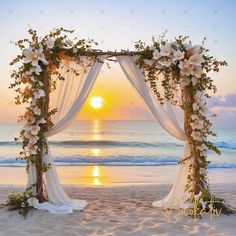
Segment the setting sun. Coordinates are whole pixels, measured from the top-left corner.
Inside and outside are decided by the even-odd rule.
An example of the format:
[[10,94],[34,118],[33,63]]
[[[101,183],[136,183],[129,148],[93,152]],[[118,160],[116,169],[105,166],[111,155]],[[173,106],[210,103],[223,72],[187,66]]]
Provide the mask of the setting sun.
[[104,99],[100,97],[93,97],[90,102],[90,104],[93,108],[97,109],[102,107],[104,103]]

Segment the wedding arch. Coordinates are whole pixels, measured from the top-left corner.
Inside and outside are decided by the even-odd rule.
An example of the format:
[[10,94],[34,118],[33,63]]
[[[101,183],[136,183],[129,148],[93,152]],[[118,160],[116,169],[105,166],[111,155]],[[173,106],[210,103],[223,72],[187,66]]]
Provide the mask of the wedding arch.
[[[71,40],[68,36],[74,32],[60,28],[52,31],[44,37],[39,37],[36,31],[29,29],[30,39],[22,39],[15,43],[23,51],[11,63],[12,67],[17,65],[11,76],[15,81],[9,86],[17,92],[15,99],[16,104],[26,104],[26,111],[18,120],[24,124],[17,141],[22,141],[23,148],[19,158],[25,160],[27,164],[28,179],[27,188],[21,195],[9,195],[8,204],[20,209],[21,213],[25,215],[31,207],[56,212],[70,213],[74,210],[82,210],[88,203],[84,200],[73,200],[68,197],[59,180],[47,140],[47,138],[58,133],[70,125],[83,105],[91,90],[104,61],[115,57],[128,80],[142,98],[159,124],[172,136],[185,143],[184,154],[179,163],[179,170],[175,183],[170,192],[164,199],[154,202],[152,206],[175,208],[194,208],[195,210],[208,211],[214,208],[220,209],[224,213],[228,214],[230,211],[223,199],[217,198],[210,193],[207,177],[207,151],[212,150],[221,153],[208,139],[209,135],[215,135],[211,129],[210,113],[206,106],[207,98],[210,98],[210,92],[216,91],[212,78],[207,74],[211,71],[218,72],[220,66],[226,65],[226,61],[218,61],[209,55],[203,41],[201,45],[192,45],[188,37],[179,36],[173,41],[166,40],[164,34],[157,39],[153,38],[150,46],[139,40],[135,45],[136,51],[106,52],[92,49],[93,46],[98,44],[92,40],[76,39]],[[175,112],[176,107],[181,108],[184,118],[184,123],[179,120]]]

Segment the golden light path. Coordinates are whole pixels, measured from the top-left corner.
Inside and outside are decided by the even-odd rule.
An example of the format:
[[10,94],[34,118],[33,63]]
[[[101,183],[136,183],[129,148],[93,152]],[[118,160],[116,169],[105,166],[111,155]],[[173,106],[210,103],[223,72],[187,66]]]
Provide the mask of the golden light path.
[[98,166],[93,166],[92,173],[93,178],[94,176],[93,181],[93,185],[101,185],[101,182],[99,178],[100,176],[100,170]]

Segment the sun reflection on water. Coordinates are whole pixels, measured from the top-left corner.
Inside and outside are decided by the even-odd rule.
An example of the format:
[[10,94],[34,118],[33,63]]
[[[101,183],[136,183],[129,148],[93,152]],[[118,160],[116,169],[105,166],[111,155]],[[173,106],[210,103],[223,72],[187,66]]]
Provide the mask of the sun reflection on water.
[[101,177],[100,173],[100,169],[99,166],[93,166],[92,172],[92,176],[96,178],[93,178],[93,185],[101,185],[101,181],[99,177]]
[[100,154],[100,149],[96,148],[92,148],[91,150],[94,156],[99,156]]

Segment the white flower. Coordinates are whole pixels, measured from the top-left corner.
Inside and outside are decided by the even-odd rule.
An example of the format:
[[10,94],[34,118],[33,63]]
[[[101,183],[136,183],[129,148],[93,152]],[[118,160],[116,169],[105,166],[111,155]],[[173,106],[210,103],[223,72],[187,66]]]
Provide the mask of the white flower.
[[199,110],[199,105],[197,103],[193,103],[192,107],[193,105],[193,111],[195,111]]
[[39,136],[35,135],[31,136],[30,135],[29,142],[32,144],[36,144],[39,139]]
[[73,48],[73,51],[72,49],[73,53],[77,53],[78,51],[78,49],[77,48]]
[[172,60],[170,59],[166,60],[159,60],[158,63],[163,66],[168,67],[172,64]]
[[196,100],[200,100],[203,95],[203,92],[198,90],[197,91],[194,96],[194,97]]
[[152,60],[144,59],[144,63],[147,65],[152,66],[154,62],[154,60]]
[[200,118],[198,116],[193,114],[192,116],[191,114],[191,119],[194,120],[198,120]]
[[27,117],[27,122],[31,124],[33,124],[35,122],[35,118],[33,117],[29,117],[28,119]]
[[37,90],[36,92],[34,92],[33,96],[34,94],[34,99],[38,99],[42,97],[45,97],[45,91],[41,89]]
[[169,56],[171,52],[171,48],[170,44],[164,44],[166,45],[161,45],[160,50],[160,55],[163,56]]
[[33,51],[31,47],[27,48],[29,49],[24,49],[23,52],[24,58],[25,56],[24,61],[24,63],[32,63],[33,66],[37,66],[38,65],[38,61],[39,59],[37,54]]
[[200,132],[198,131],[194,131],[191,133],[191,137],[195,140],[198,141],[202,141],[202,136]]
[[28,123],[23,126],[23,130],[28,131],[32,130],[31,129],[31,125],[32,124]]
[[45,55],[43,53],[43,49],[41,45],[40,45],[39,49],[33,50],[32,47],[30,47],[27,49],[23,50],[23,54],[25,58],[24,59],[24,63],[27,63],[25,64],[31,63],[34,67],[38,66],[38,64],[39,60],[43,62],[46,66],[48,63],[45,58]]
[[30,153],[28,154],[34,155],[38,154],[37,153],[38,146],[36,145],[31,144],[29,143],[26,147],[28,152]]
[[199,111],[200,114],[204,116],[206,116],[208,114],[208,110],[206,106],[205,106],[201,107],[201,109]]
[[184,58],[185,54],[185,53],[180,50],[179,50],[175,52],[174,53],[174,61],[178,60],[182,60]]
[[41,71],[42,73],[42,69],[39,65],[35,67],[34,66],[34,70],[35,74],[40,75]]
[[180,69],[187,68],[190,66],[189,61],[186,59],[182,60],[184,61],[180,61],[179,66]]
[[32,106],[36,106],[37,100],[37,99],[32,98],[31,104]]
[[67,39],[64,41],[67,46],[71,46],[73,43],[73,41],[69,39]]
[[32,207],[33,206],[38,203],[38,200],[36,198],[32,197],[28,199],[27,202],[29,205],[30,206]]
[[197,146],[197,149],[202,152],[202,151],[206,151],[208,149],[206,145],[204,144],[205,143],[201,144],[201,146]]
[[195,66],[193,69],[193,75],[197,77],[198,78],[200,78],[202,73],[202,67],[200,66]]
[[207,155],[207,150],[204,150],[200,152],[200,155],[204,157],[208,156]]
[[37,121],[38,126],[39,124],[43,124],[47,122],[46,121],[44,118],[41,118],[41,119]]
[[24,133],[24,136],[28,139],[30,139],[31,135],[30,129],[28,130]]
[[210,210],[213,210],[213,208],[212,204],[209,204],[208,206]]
[[46,41],[47,48],[52,49],[54,47],[55,39],[51,38],[48,38]]
[[184,87],[189,85],[190,81],[188,77],[181,77],[180,82],[181,87]]
[[191,80],[193,86],[195,86],[196,85],[198,81],[197,81],[196,77],[192,77]]
[[160,53],[157,49],[153,51],[153,59],[157,60],[161,57]]
[[192,74],[193,72],[193,67],[191,66],[187,67],[182,67],[184,68],[180,70],[182,71],[180,71],[182,75],[187,75],[188,76]]
[[192,74],[193,72],[193,66],[189,64],[189,61],[185,59],[186,60],[180,61],[179,65],[178,65],[181,70],[181,74],[184,75],[188,75],[188,76]]
[[156,47],[155,46],[151,46],[150,49],[150,50],[154,50],[152,51],[156,50]]
[[40,129],[40,126],[34,125],[32,126],[31,127],[30,131],[32,135],[37,135]]
[[37,115],[41,115],[41,109],[36,106],[33,110],[34,114]]
[[201,120],[199,120],[195,119],[194,121],[190,123],[191,126],[193,130],[198,129],[202,129],[203,127],[204,122]]
[[205,62],[204,61],[203,57],[201,57],[203,56],[199,54],[196,54],[192,55],[189,59],[189,63],[196,66],[201,66],[201,63]]

